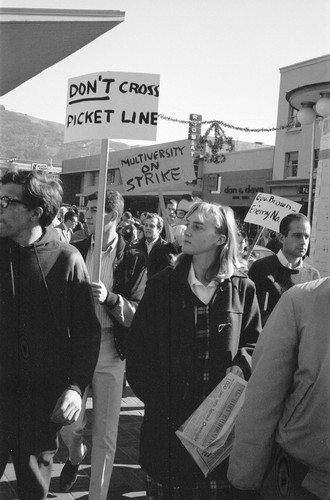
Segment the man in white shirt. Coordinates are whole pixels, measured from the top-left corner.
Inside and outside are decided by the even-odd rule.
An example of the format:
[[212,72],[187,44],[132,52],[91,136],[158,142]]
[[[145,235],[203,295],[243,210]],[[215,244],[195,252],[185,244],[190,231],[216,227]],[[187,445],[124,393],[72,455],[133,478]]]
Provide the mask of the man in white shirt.
[[73,229],[74,229],[78,222],[78,218],[77,214],[73,211],[72,210],[68,210],[64,215],[64,220],[57,226],[55,228],[59,235],[61,241],[68,243],[70,242],[73,233]]
[[[144,292],[147,275],[145,255],[135,249],[128,249],[121,235],[117,233],[117,225],[121,218],[124,206],[124,200],[118,192],[107,190],[105,202],[101,263],[101,281],[92,283],[96,314],[101,324],[101,345],[99,357],[92,381],[93,407],[91,473],[89,500],[106,500],[111,477],[115,453],[125,366],[125,335]],[[79,466],[86,453],[86,447],[81,436],[86,423],[85,410],[88,391],[85,391],[82,410],[78,422],[62,429],[61,435],[69,450],[69,458],[61,472],[60,483],[62,491],[69,491],[76,480]],[[85,261],[90,276],[92,276],[94,256],[94,237],[97,213],[97,193],[93,193],[88,199],[86,218],[90,236],[83,240],[77,241],[74,245],[81,253]]]

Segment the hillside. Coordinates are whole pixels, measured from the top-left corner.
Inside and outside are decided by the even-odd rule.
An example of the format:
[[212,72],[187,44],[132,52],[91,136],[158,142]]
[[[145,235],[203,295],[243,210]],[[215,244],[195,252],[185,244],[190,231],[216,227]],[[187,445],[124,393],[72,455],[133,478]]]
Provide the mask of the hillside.
[[[53,162],[53,164],[59,164],[63,161],[61,160],[96,154],[100,153],[101,141],[94,140],[77,142],[66,144],[63,143],[64,133],[64,125],[59,123],[40,119],[25,114],[8,111],[2,106],[0,106],[0,157],[5,158],[14,158],[34,161],[37,162]],[[125,144],[109,140],[111,149],[115,151],[130,148]]]

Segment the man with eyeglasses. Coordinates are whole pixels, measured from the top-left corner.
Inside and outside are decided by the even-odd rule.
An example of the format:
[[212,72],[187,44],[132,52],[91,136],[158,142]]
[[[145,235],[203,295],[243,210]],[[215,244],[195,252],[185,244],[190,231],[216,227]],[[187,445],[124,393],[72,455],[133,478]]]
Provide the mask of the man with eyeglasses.
[[53,458],[58,446],[57,433],[61,427],[77,420],[81,406],[81,397],[93,374],[100,346],[100,326],[95,314],[93,298],[86,267],[78,251],[60,241],[50,226],[61,204],[62,194],[61,182],[44,172],[34,171],[7,171],[2,179],[0,195],[0,427],[0,478],[4,471],[10,455],[15,468],[19,499],[46,500],[50,482]]
[[173,265],[173,256],[178,255],[181,251],[183,237],[186,227],[184,223],[185,217],[192,206],[197,202],[201,200],[188,194],[184,194],[178,203],[175,212],[175,216],[173,224],[171,228],[173,239],[173,241],[166,244],[155,249],[150,259],[148,273],[150,277],[169,265]]

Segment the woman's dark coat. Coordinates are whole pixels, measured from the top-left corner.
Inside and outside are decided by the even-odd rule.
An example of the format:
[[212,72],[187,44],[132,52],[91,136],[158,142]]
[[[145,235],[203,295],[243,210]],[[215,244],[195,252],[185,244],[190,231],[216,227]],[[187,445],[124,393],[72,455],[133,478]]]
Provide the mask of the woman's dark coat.
[[[127,360],[127,375],[129,383],[135,393],[145,404],[145,415],[141,430],[140,451],[140,463],[145,472],[158,481],[172,484],[191,485],[195,482],[205,480],[204,476],[174,433],[197,407],[194,397],[195,373],[194,341],[195,317],[194,306],[196,299],[187,281],[191,260],[187,255],[177,267],[166,269],[149,280],[145,293],[133,320],[129,340]],[[259,310],[254,285],[243,272],[237,271],[233,276],[220,284],[210,304],[210,368],[209,393],[225,377],[227,368],[233,365],[239,366],[243,370],[246,380],[250,375],[250,358],[261,328]],[[227,460],[212,472],[208,478],[226,479]]]

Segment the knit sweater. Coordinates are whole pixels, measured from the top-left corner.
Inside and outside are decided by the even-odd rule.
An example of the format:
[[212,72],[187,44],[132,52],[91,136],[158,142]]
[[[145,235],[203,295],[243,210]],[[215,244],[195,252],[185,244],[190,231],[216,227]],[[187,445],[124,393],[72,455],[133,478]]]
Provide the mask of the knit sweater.
[[320,274],[315,268],[303,261],[302,267],[294,269],[283,266],[276,255],[272,255],[258,260],[253,263],[248,273],[249,277],[253,280],[256,286],[257,296],[262,319],[263,326],[283,293],[290,288],[295,285],[311,281],[320,278]]

